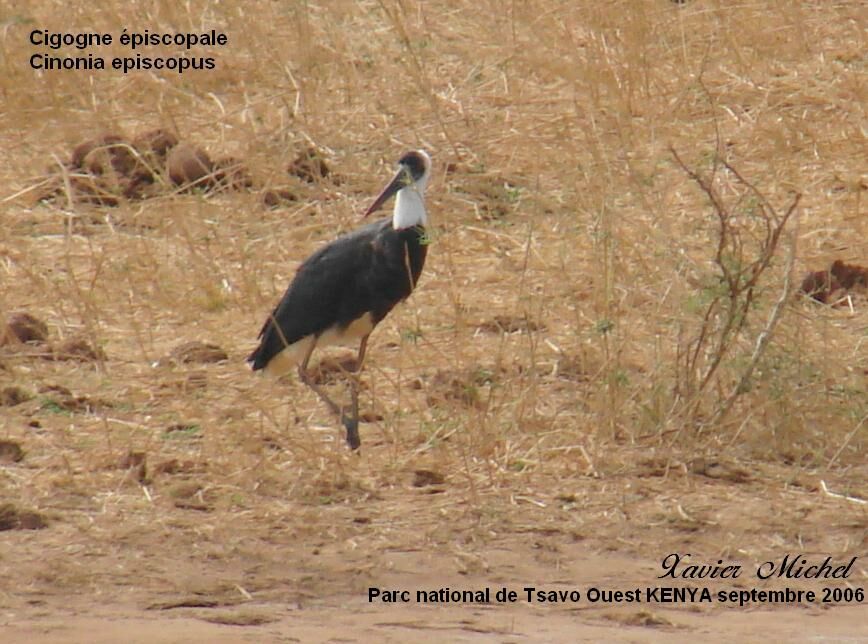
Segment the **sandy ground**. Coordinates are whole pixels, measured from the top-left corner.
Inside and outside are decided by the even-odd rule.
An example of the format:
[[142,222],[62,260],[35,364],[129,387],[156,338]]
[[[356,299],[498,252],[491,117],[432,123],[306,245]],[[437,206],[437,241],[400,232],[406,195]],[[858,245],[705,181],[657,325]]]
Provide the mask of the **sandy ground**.
[[[868,613],[865,603],[822,603],[822,588],[865,588],[868,574],[864,561],[865,511],[857,503],[827,496],[807,479],[784,488],[776,478],[782,471],[765,470],[737,482],[707,476],[727,472],[725,464],[700,474],[690,471],[665,475],[645,465],[630,475],[607,481],[585,479],[586,496],[539,491],[558,487],[555,480],[536,479],[536,488],[474,497],[459,485],[414,487],[411,482],[374,492],[345,487],[345,497],[327,505],[294,504],[284,513],[259,509],[233,516],[168,505],[155,495],[150,513],[121,517],[112,510],[57,522],[47,530],[1,532],[4,579],[0,600],[4,641],[55,642],[209,642],[405,641],[435,642],[614,641],[773,641],[844,642],[868,641]],[[831,554],[836,565],[857,557],[846,581],[806,580],[757,580],[754,573],[759,562],[801,552],[815,564]],[[695,553],[692,563],[741,564],[741,577],[733,580],[658,580],[664,555]],[[786,588],[816,591],[815,603],[724,605],[715,600],[718,591]],[[416,604],[416,590],[463,590],[516,590],[518,600],[509,604]],[[684,585],[712,591],[714,602],[648,602],[647,587]],[[527,603],[524,587],[583,593],[578,603]],[[587,589],[639,591],[640,602],[588,602]],[[367,600],[371,588],[410,591],[407,604]],[[365,457],[349,461],[364,471]]]

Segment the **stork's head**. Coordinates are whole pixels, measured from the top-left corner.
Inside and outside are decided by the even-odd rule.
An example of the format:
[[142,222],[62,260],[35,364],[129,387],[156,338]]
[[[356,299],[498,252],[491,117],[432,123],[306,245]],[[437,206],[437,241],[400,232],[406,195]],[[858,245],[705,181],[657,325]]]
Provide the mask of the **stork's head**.
[[[422,208],[420,215],[423,219],[420,223],[424,223],[424,193],[431,173],[431,157],[423,150],[413,150],[404,154],[398,162],[398,169],[395,175],[363,215],[367,216],[376,211],[393,196],[397,194],[399,203],[405,201],[417,202]],[[416,194],[414,199],[402,199],[399,197],[405,196],[409,197],[411,192]],[[398,212],[398,204],[396,204],[396,217]]]

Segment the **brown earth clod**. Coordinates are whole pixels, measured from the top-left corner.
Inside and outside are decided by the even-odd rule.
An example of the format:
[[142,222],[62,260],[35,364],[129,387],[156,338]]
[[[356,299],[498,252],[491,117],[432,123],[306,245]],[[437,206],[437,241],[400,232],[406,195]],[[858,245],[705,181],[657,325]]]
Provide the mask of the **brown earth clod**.
[[35,511],[19,509],[14,503],[0,503],[0,531],[13,530],[37,530],[45,528],[49,525],[45,516]]
[[55,345],[50,353],[45,356],[50,359],[61,361],[96,362],[106,361],[107,357],[104,351],[100,347],[95,347],[86,340],[79,338],[72,338]]
[[840,260],[835,260],[828,270],[812,271],[805,276],[800,287],[801,293],[821,303],[836,306],[846,305],[849,296],[855,295],[868,296],[868,268],[857,264],[848,264]]
[[32,399],[32,396],[20,387],[13,385],[0,389],[0,406],[10,407],[18,405]]
[[20,462],[24,457],[24,452],[19,443],[11,440],[4,440],[0,440],[0,464],[8,464]]
[[445,483],[445,476],[438,472],[427,469],[418,469],[413,472],[413,476],[412,487],[422,487],[442,485]]
[[213,185],[215,181],[213,176],[214,164],[207,152],[197,146],[182,141],[172,148],[167,156],[166,163],[167,173],[172,182],[179,187],[188,188]]
[[5,323],[2,335],[0,338],[0,346],[16,343],[31,343],[35,344],[47,342],[48,336],[48,328],[45,322],[31,314],[26,312],[16,312],[9,315]]

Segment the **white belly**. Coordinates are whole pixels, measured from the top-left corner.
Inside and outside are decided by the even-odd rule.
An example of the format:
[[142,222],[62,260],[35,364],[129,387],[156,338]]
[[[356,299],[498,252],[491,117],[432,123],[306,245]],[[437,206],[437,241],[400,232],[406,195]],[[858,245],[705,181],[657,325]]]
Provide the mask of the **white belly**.
[[374,327],[371,314],[367,313],[361,317],[353,321],[347,328],[340,331],[335,327],[330,328],[321,335],[317,345],[324,346],[335,344],[343,344],[352,343],[371,333]]
[[353,344],[371,332],[374,326],[371,314],[367,313],[354,321],[345,329],[341,330],[335,327],[328,328],[318,339],[313,335],[307,336],[289,345],[278,354],[273,357],[264,368],[264,373],[270,376],[281,376],[295,369],[303,360],[314,345],[320,347],[335,345]]

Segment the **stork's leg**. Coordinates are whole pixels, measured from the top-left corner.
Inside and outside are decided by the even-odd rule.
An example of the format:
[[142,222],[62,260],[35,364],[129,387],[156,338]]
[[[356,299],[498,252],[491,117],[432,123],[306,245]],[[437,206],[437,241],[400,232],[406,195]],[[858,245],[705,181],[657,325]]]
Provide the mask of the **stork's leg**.
[[357,359],[352,373],[348,374],[350,381],[351,403],[351,416],[342,415],[342,421],[347,431],[347,441],[350,448],[354,450],[358,448],[361,443],[358,431],[359,405],[358,401],[359,389],[359,377],[357,374],[361,371],[365,355],[367,342],[369,334],[362,337]]
[[317,394],[317,395],[328,407],[331,412],[338,416],[342,416],[341,408],[312,380],[307,370],[308,364],[311,356],[316,345],[316,340],[311,345],[302,361],[299,365],[298,370],[299,377],[301,381]]

